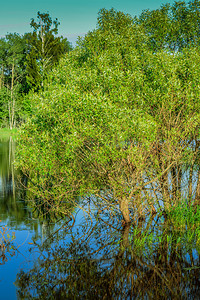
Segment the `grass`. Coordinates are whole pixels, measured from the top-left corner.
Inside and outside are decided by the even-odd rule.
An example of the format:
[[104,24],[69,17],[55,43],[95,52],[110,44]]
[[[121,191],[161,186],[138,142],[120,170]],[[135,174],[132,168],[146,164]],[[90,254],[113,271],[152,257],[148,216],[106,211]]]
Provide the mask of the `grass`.
[[195,208],[191,206],[189,207],[184,203],[182,203],[174,209],[169,210],[168,215],[168,217],[172,226],[174,236],[179,236],[179,238],[182,244],[184,244],[188,246],[197,246],[200,251],[200,210],[199,206]]
[[190,251],[196,249],[199,253],[200,249],[200,207],[196,207],[188,206],[184,200],[182,203],[175,207],[170,208],[166,213],[166,217],[161,216],[160,222],[158,222],[156,226],[152,224],[146,227],[144,226],[140,227],[134,226],[129,236],[129,241],[133,250],[138,254],[148,257],[157,249],[162,249],[163,246],[167,248],[170,254],[171,252],[181,250],[182,254],[186,255]]
[[15,139],[17,136],[17,132],[18,130],[16,128],[11,130],[7,128],[0,128],[0,139],[7,139],[11,136]]

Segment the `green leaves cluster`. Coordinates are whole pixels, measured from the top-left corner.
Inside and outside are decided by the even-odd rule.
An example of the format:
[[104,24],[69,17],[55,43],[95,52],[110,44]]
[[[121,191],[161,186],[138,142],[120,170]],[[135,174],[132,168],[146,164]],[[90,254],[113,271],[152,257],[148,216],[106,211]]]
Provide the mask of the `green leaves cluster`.
[[12,129],[22,116],[22,94],[27,91],[27,86],[25,76],[25,68],[24,64],[26,57],[26,51],[27,47],[26,45],[25,36],[21,36],[15,33],[13,34],[7,34],[5,38],[0,38],[0,112],[1,110],[0,120],[1,126],[8,127]]
[[171,51],[182,51],[185,47],[192,46],[199,46],[199,29],[200,21],[199,17],[200,9],[200,2],[197,0],[187,2],[185,1],[176,1],[171,5],[168,3],[163,5],[159,8],[155,10],[144,10],[140,16],[135,18],[135,22],[143,27],[145,32],[149,38],[149,45],[152,51],[158,51],[162,49],[167,49]]
[[29,51],[28,51],[26,59],[26,67],[27,81],[29,85],[37,89],[43,86],[43,82],[47,74],[58,62],[60,58],[64,53],[69,52],[72,48],[70,44],[66,38],[56,36],[58,33],[58,29],[59,23],[57,17],[53,22],[48,13],[42,13],[38,12],[37,16],[38,22],[32,19],[30,24],[33,29],[33,33],[28,36]]

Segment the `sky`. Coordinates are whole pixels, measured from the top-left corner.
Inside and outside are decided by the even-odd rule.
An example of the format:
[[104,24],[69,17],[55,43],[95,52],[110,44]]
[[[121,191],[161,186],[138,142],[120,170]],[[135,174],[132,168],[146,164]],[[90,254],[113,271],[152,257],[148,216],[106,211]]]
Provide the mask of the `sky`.
[[6,1],[4,0],[0,8],[0,37],[4,37],[8,33],[15,33],[23,34],[31,31],[30,24],[31,18],[37,19],[37,12],[45,13],[48,12],[53,20],[57,17],[60,23],[59,30],[59,35],[69,38],[67,39],[74,45],[78,36],[84,36],[88,31],[96,28],[97,18],[98,11],[102,8],[110,9],[113,8],[125,13],[129,13],[132,17],[141,13],[145,9],[155,9],[166,3],[175,3],[171,0],[166,1],[164,0],[84,0],[40,0],[12,0]]

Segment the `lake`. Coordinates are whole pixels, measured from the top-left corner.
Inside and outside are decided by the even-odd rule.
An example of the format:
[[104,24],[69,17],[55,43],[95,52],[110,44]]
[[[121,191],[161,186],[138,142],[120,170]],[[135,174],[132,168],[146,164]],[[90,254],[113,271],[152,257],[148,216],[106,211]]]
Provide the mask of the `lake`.
[[[0,238],[1,242],[0,255],[0,285],[1,299],[124,299],[200,299],[200,230],[194,226],[199,220],[189,223],[189,216],[186,211],[181,211],[179,215],[183,214],[178,223],[174,223],[174,219],[162,214],[149,215],[131,225],[122,227],[120,216],[116,213],[115,217],[105,210],[97,209],[95,205],[95,197],[80,200],[85,210],[77,209],[73,211],[71,216],[56,214],[41,213],[40,209],[34,205],[34,200],[26,193],[27,180],[19,171],[14,170],[15,149],[16,145],[11,137],[0,141]],[[188,224],[181,223],[184,213],[188,219]],[[194,230],[189,230],[192,224]]]

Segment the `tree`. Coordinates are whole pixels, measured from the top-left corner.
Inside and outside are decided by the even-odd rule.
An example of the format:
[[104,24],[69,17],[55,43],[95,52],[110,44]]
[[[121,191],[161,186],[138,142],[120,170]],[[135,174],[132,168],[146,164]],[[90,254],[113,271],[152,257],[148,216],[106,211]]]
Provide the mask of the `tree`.
[[44,85],[44,79],[53,66],[58,63],[61,56],[65,53],[71,51],[71,46],[66,38],[56,36],[58,33],[58,29],[59,23],[57,17],[53,22],[48,13],[42,13],[38,12],[37,16],[38,22],[32,19],[30,24],[33,29],[33,33],[28,38],[28,43],[30,48],[27,55],[26,68],[27,76],[27,80],[30,86],[37,88]]
[[0,85],[0,90],[4,85],[4,71],[6,63],[7,49],[7,44],[5,38],[1,38],[0,41],[0,66],[1,70]]
[[[67,200],[77,205],[76,196],[94,195],[97,205],[103,204],[111,211],[120,210],[125,224],[139,218],[146,211],[153,213],[160,209],[168,209],[183,201],[183,195],[188,195],[189,205],[199,204],[198,185],[195,190],[191,189],[195,171],[200,175],[198,164],[199,154],[199,84],[200,49],[192,47],[172,54],[165,50],[153,51],[149,48],[148,38],[140,26],[129,22],[130,17],[119,13],[121,22],[128,25],[126,30],[117,25],[119,20],[112,10],[102,12],[113,31],[105,30],[105,26],[99,25],[97,29],[89,33],[71,53],[61,61],[48,77],[48,84],[40,94],[32,96],[32,101],[36,107],[34,116],[23,130],[18,148],[21,169],[30,177],[30,188],[32,192],[50,203],[55,210],[60,208],[60,203]],[[183,193],[182,186],[183,180],[188,189]],[[188,171],[190,174],[189,181],[186,175]]]
[[10,129],[14,128],[16,121],[16,113],[20,106],[19,101],[22,91],[22,83],[24,84],[25,73],[24,64],[25,59],[26,55],[26,46],[25,42],[24,37],[16,33],[12,34],[11,33],[6,35],[6,37],[0,40],[0,50],[1,68],[0,91],[1,96],[2,100],[2,112],[4,116],[8,121]]
[[144,10],[139,17],[135,17],[134,22],[141,25],[145,31],[149,39],[148,43],[153,52],[163,49],[167,49],[171,51],[182,51],[185,47],[192,46],[199,46],[200,42],[199,37],[200,20],[199,16],[200,12],[200,0],[194,0],[189,2],[181,1],[175,2],[172,5],[168,4],[163,5],[159,8],[155,10]]

